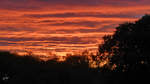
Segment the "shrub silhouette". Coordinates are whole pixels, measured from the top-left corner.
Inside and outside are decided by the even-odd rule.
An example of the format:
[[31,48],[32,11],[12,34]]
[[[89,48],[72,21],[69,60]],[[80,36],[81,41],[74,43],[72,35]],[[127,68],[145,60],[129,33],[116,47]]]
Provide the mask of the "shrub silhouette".
[[104,41],[104,43],[103,44],[99,46],[99,50],[100,56],[109,58],[111,64],[116,64],[118,67],[117,71],[133,71],[142,72],[149,71],[149,65],[150,59],[149,55],[150,39],[150,17],[149,15],[145,15],[139,20],[133,23],[126,23],[122,24],[116,28],[116,30],[114,34],[112,35],[108,35],[103,37]]
[[[101,59],[105,59],[108,58],[109,60],[109,68],[104,67],[101,69],[105,72],[106,70],[112,72],[125,72],[127,73],[122,73],[116,74],[118,73],[112,73],[114,74],[112,78],[113,79],[118,79],[118,81],[121,81],[117,84],[123,83],[127,84],[128,83],[132,83],[140,81],[144,82],[148,81],[147,74],[148,73],[150,72],[150,58],[149,54],[150,50],[150,15],[146,15],[142,17],[142,18],[135,22],[130,22],[122,24],[119,25],[113,35],[107,35],[103,37],[104,43],[99,46],[99,55],[98,55]],[[110,65],[112,69],[114,63],[117,67],[113,70],[110,70]],[[123,82],[122,82],[123,80],[127,80]]]
[[[32,56],[27,55],[23,56],[18,56],[20,55],[13,54],[9,52],[0,51],[0,84],[37,84],[75,84],[80,82],[81,81],[83,81],[83,79],[87,79],[91,76],[85,77],[84,78],[73,76],[76,75],[88,74],[91,72],[88,72],[88,64],[87,64],[83,61],[85,60],[84,57],[76,57],[72,56],[67,58],[65,62],[57,62],[57,59],[52,59],[47,61],[43,61],[36,58]],[[82,61],[79,63],[75,63],[79,60]],[[80,81],[73,82],[73,81],[77,79]],[[87,82],[84,80],[84,84],[85,83]],[[72,59],[72,61],[69,60]],[[75,58],[77,59],[74,59]],[[80,59],[81,58],[83,59]]]

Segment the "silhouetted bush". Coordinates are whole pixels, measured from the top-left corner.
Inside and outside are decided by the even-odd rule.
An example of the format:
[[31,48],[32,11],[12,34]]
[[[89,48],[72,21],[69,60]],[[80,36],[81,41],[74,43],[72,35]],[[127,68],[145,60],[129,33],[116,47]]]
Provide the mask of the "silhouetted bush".
[[[149,76],[146,74],[150,72],[150,58],[149,54],[150,50],[150,15],[145,15],[139,20],[135,22],[130,23],[126,23],[119,25],[116,29],[115,33],[112,35],[107,35],[103,37],[104,43],[99,46],[99,58],[104,59],[109,59],[109,63],[105,66],[109,66],[107,68],[103,67],[102,68],[104,72],[107,70],[111,72],[120,72],[118,75],[117,73],[113,73],[113,79],[118,79],[117,84],[123,83],[128,84],[126,83],[137,82],[141,81],[144,82],[148,81],[146,76]],[[112,65],[116,65],[115,69],[112,70],[110,69],[114,66]],[[125,71],[125,75],[124,73],[120,73]],[[123,82],[124,81],[126,82]]]
[[[74,56],[66,58],[66,61],[62,62],[58,62],[57,59],[53,59],[46,61],[39,60],[39,59],[32,56],[27,55],[23,56],[20,56],[16,54],[13,54],[9,52],[2,52],[1,50],[0,55],[0,84],[72,84],[81,83],[78,81],[84,81],[82,82],[86,83],[85,79],[86,80],[90,78],[90,72],[88,66],[88,62],[85,62],[85,58],[80,56],[79,58],[78,56],[74,57]],[[74,82],[75,80],[79,80],[75,82]]]

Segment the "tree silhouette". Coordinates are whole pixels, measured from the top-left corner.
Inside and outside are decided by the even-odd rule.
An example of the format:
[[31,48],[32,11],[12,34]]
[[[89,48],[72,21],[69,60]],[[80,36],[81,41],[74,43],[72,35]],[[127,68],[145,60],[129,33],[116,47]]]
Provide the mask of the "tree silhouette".
[[145,15],[139,20],[135,22],[131,23],[126,23],[119,25],[116,29],[115,33],[112,35],[108,35],[103,37],[104,43],[99,46],[99,57],[100,55],[101,59],[106,59],[107,57],[110,61],[109,64],[111,65],[116,64],[117,66],[118,67],[114,70],[121,72],[127,71],[142,72],[148,72],[149,70],[149,65],[150,59],[149,55],[150,47],[150,15]]
[[[20,55],[9,53],[11,52],[0,51],[0,84],[31,84],[29,83],[38,84],[74,84],[78,83],[82,81],[83,82],[87,84],[85,80],[88,79],[89,81],[90,77],[90,72],[88,66],[88,64],[85,57],[83,56],[74,55],[66,58],[66,61],[62,62],[58,62],[56,58],[45,61],[40,60],[34,56],[30,55],[18,56]],[[81,76],[88,75],[87,77],[80,77],[81,74]],[[75,81],[76,79],[81,81],[76,81]],[[75,78],[74,76],[75,74]]]

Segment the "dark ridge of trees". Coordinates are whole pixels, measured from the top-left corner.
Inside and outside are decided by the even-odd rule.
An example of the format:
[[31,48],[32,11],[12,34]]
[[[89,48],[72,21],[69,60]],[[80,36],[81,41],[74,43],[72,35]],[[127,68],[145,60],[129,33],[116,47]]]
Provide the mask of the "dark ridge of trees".
[[90,76],[93,76],[91,70],[90,72],[90,68],[88,66],[88,62],[84,60],[86,59],[85,57],[77,56],[71,56],[67,58],[65,62],[58,62],[57,59],[53,59],[46,61],[39,60],[39,59],[29,55],[21,56],[16,55],[9,52],[2,52],[1,50],[0,55],[0,84],[75,84],[82,83],[91,84],[91,80],[89,79],[93,78]]
[[[116,30],[114,34],[112,35],[108,35],[103,37],[104,41],[104,42],[101,46],[100,44],[99,50],[100,56],[103,56],[110,59],[110,63],[112,64],[116,64],[118,67],[119,68],[115,70],[122,72],[123,71],[145,72],[149,72],[150,56],[149,57],[150,47],[150,15],[145,15],[139,20],[133,23],[126,23],[122,24],[116,28]],[[107,56],[105,56],[106,54],[107,52]]]
[[[104,67],[102,69],[105,73],[105,71],[116,72],[124,72],[124,74],[119,74],[113,73],[113,77],[111,78],[117,79],[115,78],[120,79],[120,83],[122,84],[123,82],[122,81],[124,80],[124,83],[127,84],[132,82],[133,83],[139,81],[143,81],[143,83],[149,80],[148,75],[150,71],[150,15],[146,15],[142,17],[142,18],[135,22],[129,23],[131,22],[123,23],[125,24],[120,24],[116,29],[116,30],[113,35],[107,35],[103,37],[104,43],[99,46],[99,55],[98,57],[105,60],[105,59],[109,59],[109,65],[108,65]],[[112,67],[114,65],[118,66],[113,70],[110,70],[110,66]]]

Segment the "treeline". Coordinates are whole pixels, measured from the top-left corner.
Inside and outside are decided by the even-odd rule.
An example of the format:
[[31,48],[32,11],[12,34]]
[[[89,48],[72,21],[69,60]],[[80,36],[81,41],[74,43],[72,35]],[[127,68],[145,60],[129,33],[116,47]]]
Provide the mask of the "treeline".
[[[83,57],[77,57],[79,56],[73,57],[69,57],[63,62],[58,62],[57,59],[53,59],[46,61],[39,60],[39,59],[32,56],[27,55],[23,56],[19,56],[15,54],[13,54],[9,52],[0,52],[0,79],[1,83],[18,84],[69,84],[71,83],[69,83],[71,79],[69,78],[73,77],[72,80],[79,78],[78,77],[75,78],[74,79],[73,75],[84,74],[88,73],[89,69],[88,67],[88,63],[85,62]],[[73,83],[72,84],[76,84],[74,83]],[[78,80],[82,80],[80,79]]]

